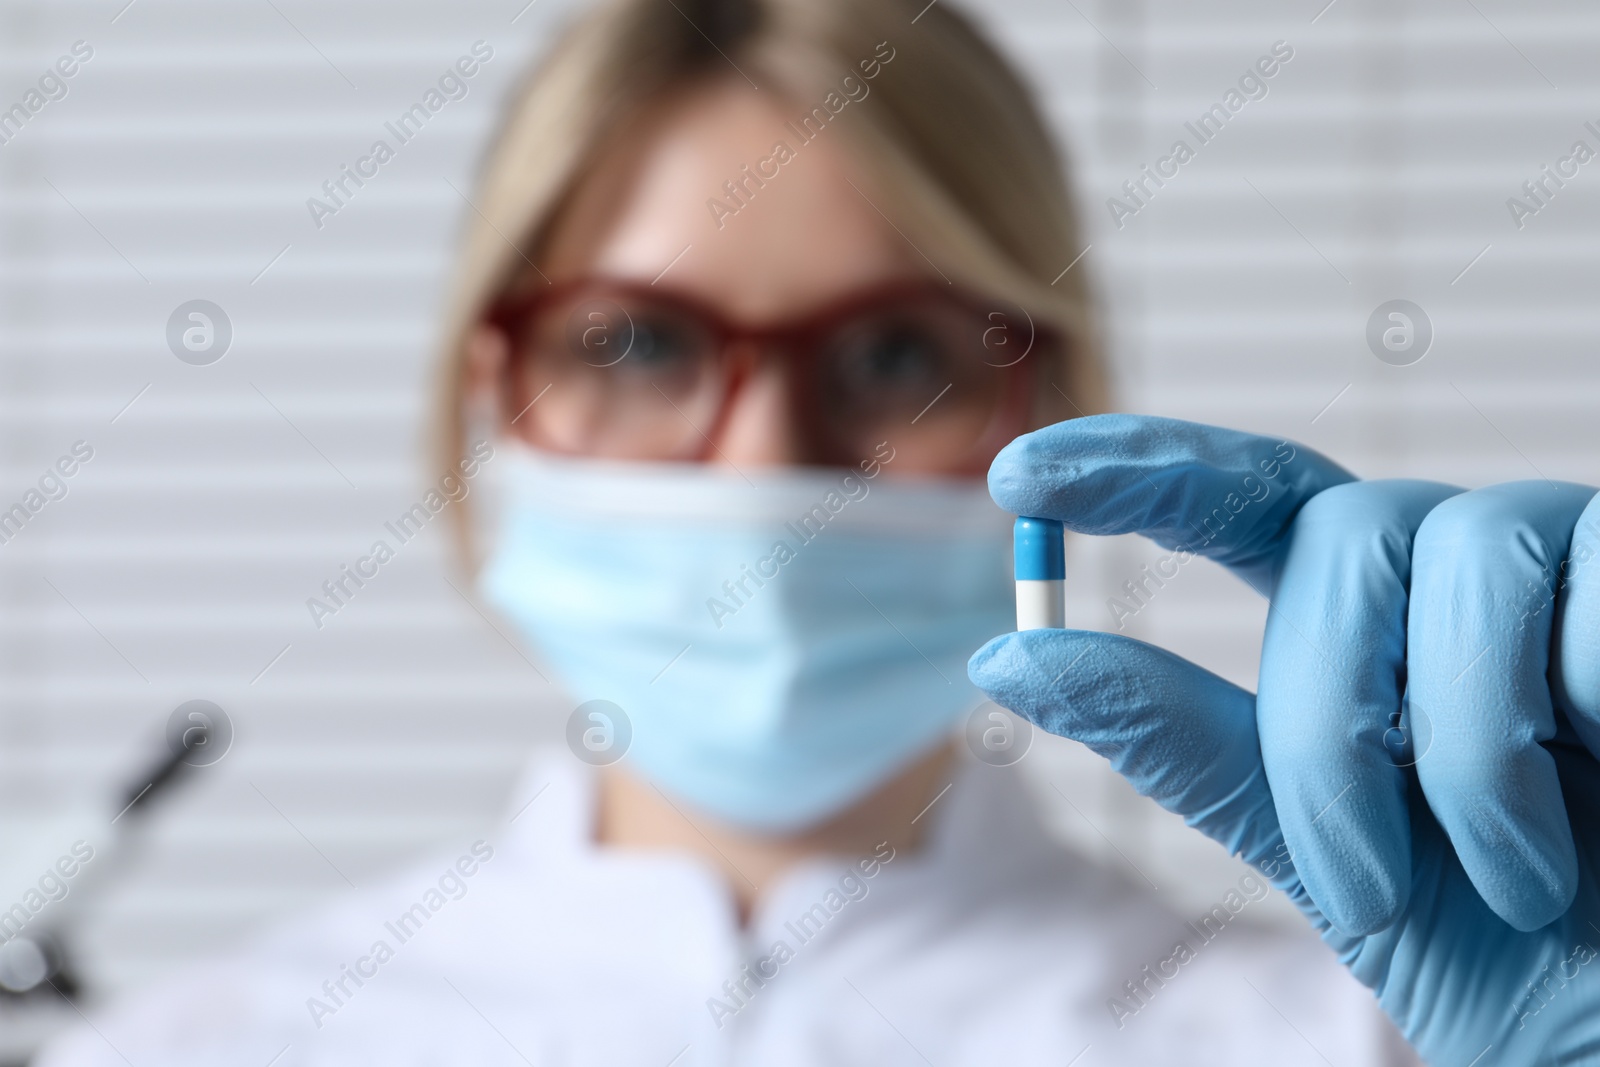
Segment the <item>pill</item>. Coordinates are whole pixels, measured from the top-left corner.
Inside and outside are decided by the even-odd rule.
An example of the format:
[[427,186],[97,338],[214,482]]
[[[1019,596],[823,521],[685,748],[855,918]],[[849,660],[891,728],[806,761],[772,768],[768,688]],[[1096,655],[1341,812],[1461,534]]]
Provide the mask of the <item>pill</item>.
[[1016,592],[1017,630],[1065,627],[1064,580],[1065,573],[1063,523],[1050,519],[1022,516],[1016,519],[1014,526],[1014,565]]

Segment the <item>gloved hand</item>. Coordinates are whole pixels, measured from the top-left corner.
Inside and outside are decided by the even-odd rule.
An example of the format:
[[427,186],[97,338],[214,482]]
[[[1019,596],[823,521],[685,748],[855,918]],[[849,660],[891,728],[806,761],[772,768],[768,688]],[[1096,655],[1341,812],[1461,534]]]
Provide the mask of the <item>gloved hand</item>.
[[1600,498],[1591,487],[1531,480],[1472,491],[1412,480],[1360,482],[1324,457],[1290,443],[1168,419],[1111,415],[1071,420],[1019,438],[999,455],[989,473],[991,494],[1007,512],[1060,519],[1071,529],[1090,534],[1142,533],[1166,548],[1186,550],[1221,562],[1271,598],[1256,696],[1160,648],[1110,633],[1039,629],[999,636],[971,657],[969,676],[997,702],[1053,733],[1077,739],[1105,757],[1137,788],[1259,869],[1293,899],[1426,1059],[1438,1067],[1600,1062],[1600,578]]

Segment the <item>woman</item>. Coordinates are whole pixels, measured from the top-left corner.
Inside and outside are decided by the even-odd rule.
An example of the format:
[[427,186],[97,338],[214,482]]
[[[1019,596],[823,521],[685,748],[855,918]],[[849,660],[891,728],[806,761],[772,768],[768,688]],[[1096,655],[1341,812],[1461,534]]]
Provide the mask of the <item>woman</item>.
[[[1011,626],[1005,516],[989,503],[979,476],[1017,435],[1106,404],[1085,288],[1065,187],[1037,112],[1013,72],[947,3],[917,12],[887,0],[621,0],[574,25],[514,103],[474,198],[441,384],[441,464],[488,461],[500,483],[493,513],[461,530],[482,591],[577,703],[565,750],[536,761],[493,834],[105,1018],[43,1059],[49,1067],[106,1062],[839,1064],[1401,1062],[1409,1055],[1368,994],[1316,942],[1276,942],[1233,922],[1268,886],[1249,874],[1196,924],[1184,924],[1138,888],[1069,854],[1043,834],[1011,771],[970,759],[950,735],[983,699],[965,680],[971,650]],[[1027,457],[1093,457],[1108,435],[1143,435],[1155,485],[1194,448],[1219,467],[1257,442],[1190,427],[1084,419],[1080,438],[1025,437],[995,468],[1041,486],[1053,476]],[[984,648],[973,670],[1011,706],[1066,732],[1052,689],[1107,672],[1095,655],[1036,682],[1014,656],[1047,652],[1062,632]],[[1196,813],[1192,792],[1141,780],[1305,903],[1283,836],[1216,824],[1239,789]],[[1311,494],[1349,479],[1329,462],[1285,446],[1255,513],[1288,522]],[[1201,549],[1258,576],[1265,552],[1242,559],[1228,533]],[[1029,499],[1039,514],[1072,510],[1059,495]],[[1239,703],[1196,682],[1196,700]],[[1233,771],[1232,750],[1220,746],[1213,766]],[[1182,541],[1147,515],[1157,540]],[[1097,734],[1108,755],[1130,746]]]

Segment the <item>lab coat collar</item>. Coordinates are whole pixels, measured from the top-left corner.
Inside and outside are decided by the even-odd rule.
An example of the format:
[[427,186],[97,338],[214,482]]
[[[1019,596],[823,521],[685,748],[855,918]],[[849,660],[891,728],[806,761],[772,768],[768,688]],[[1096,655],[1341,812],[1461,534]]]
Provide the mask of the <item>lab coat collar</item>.
[[[931,878],[977,891],[984,885],[1016,879],[1036,858],[1059,853],[1030,802],[1018,766],[995,767],[979,762],[960,745],[947,784],[916,820],[926,826],[923,840],[915,851],[882,849],[862,855],[824,855],[801,861],[763,891],[747,932],[759,944],[832,890],[860,892],[841,880],[854,871],[877,897],[912,895]],[[560,747],[538,751],[512,793],[504,839],[506,866],[536,866],[548,874],[553,864],[608,864],[620,861],[682,871],[686,864],[697,869],[711,882],[721,878],[711,868],[679,853],[651,855],[602,847],[594,841],[598,802],[599,773]]]

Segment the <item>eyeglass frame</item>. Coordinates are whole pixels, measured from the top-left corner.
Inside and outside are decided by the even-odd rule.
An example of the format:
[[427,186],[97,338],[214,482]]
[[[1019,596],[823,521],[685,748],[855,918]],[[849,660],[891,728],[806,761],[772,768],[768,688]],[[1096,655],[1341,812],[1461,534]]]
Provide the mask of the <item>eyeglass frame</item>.
[[[759,327],[737,320],[706,300],[680,290],[597,273],[505,295],[490,304],[479,321],[504,336],[512,353],[502,368],[503,412],[515,423],[532,403],[510,416],[519,331],[542,308],[590,288],[603,296],[637,296],[686,314],[707,328],[716,360],[724,365],[724,390],[709,428],[703,429],[690,424],[705,443],[693,457],[663,456],[663,460],[705,461],[713,450],[715,435],[724,426],[739,389],[757,364],[776,357],[787,371],[797,363],[800,353],[814,349],[816,341],[854,316],[873,308],[930,296],[991,319],[1004,311],[991,307],[994,302],[973,291],[927,279],[898,280],[875,285],[824,304],[807,312]],[[996,436],[996,426],[1026,410],[1028,373],[1008,375],[990,422],[969,449],[976,454]],[[1056,354],[1064,351],[1065,334],[1048,323],[1038,322],[1019,305],[1030,328],[1029,342],[1022,355],[1005,364],[984,363],[999,371],[1020,365],[1037,346]],[[790,386],[802,392],[790,402],[797,409],[815,409],[814,375],[788,375]],[[729,358],[729,351],[766,354],[762,357]],[[626,353],[610,364],[587,364],[599,370],[626,359]],[[1001,324],[984,330],[985,339],[991,330],[1008,328]]]

